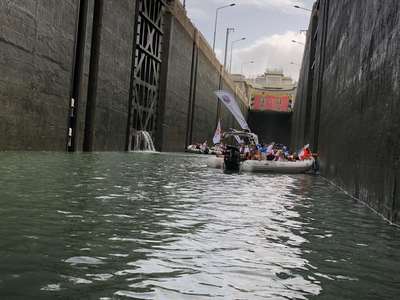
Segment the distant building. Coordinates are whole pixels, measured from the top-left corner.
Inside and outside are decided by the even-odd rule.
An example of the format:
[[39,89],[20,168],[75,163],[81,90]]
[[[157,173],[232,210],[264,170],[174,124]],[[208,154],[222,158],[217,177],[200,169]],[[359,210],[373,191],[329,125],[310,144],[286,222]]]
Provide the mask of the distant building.
[[257,111],[268,111],[291,112],[295,101],[295,97],[297,88],[297,84],[291,78],[284,75],[283,70],[279,69],[268,69],[264,74],[252,79],[247,80],[252,87],[251,100],[251,109]]
[[252,93],[253,89],[251,84],[248,81],[244,75],[240,74],[231,74],[231,77],[234,82],[236,87],[235,92],[237,95],[241,95],[244,98],[248,100],[249,107],[251,105],[251,101]]
[[248,99],[251,110],[260,111],[291,112],[294,104],[297,87],[297,83],[292,80],[292,78],[285,76],[282,69],[268,69],[265,73],[253,79],[249,79],[241,74],[231,74],[231,77],[236,86],[236,94]]

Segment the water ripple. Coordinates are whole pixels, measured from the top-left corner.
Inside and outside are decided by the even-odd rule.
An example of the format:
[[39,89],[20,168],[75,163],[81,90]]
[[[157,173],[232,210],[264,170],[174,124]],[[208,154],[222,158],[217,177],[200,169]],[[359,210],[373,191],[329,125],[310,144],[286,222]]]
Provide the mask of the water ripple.
[[399,293],[400,243],[400,232],[387,225],[367,210],[319,178],[307,176],[254,175],[250,174],[226,175],[220,171],[204,168],[204,158],[182,155],[119,153],[99,153],[90,155],[38,154],[11,154],[3,154],[0,174],[4,174],[0,191],[0,245],[0,298],[87,299],[319,299],[373,299],[370,295],[383,299],[396,299]]

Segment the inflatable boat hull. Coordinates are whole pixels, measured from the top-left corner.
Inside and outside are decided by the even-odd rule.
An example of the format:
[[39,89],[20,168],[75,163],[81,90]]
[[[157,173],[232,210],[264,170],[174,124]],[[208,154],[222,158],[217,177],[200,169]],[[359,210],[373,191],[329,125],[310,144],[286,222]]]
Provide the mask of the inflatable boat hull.
[[[240,167],[240,171],[244,172],[265,173],[272,173],[295,174],[304,173],[312,169],[313,164],[314,160],[308,160],[292,162],[288,161],[270,161],[262,160],[264,161],[252,160],[247,160],[242,162]],[[218,168],[223,169],[224,159],[219,157],[210,157],[207,161],[207,166],[211,168]]]

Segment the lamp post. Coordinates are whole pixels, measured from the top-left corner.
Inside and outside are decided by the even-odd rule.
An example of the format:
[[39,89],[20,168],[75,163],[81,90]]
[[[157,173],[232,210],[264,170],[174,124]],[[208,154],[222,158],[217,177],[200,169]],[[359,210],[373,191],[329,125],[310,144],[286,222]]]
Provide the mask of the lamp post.
[[246,40],[246,37],[241,37],[243,38],[232,41],[231,45],[230,58],[229,73],[232,73],[232,66],[233,48],[235,43]]
[[243,69],[244,65],[251,64],[255,63],[253,62],[255,61],[248,61],[250,62],[246,62],[242,63],[241,68],[241,73],[243,76]]
[[228,27],[226,31],[226,43],[225,47],[224,62],[224,66],[223,64],[224,73],[226,70],[227,56],[228,50],[229,36],[232,31],[233,33],[235,29],[234,28],[230,28]]
[[217,28],[218,16],[219,10],[226,8],[235,6],[237,4],[233,3],[231,4],[219,7],[216,9],[215,22],[214,29],[213,46],[213,52],[215,52],[215,48],[216,36]]
[[183,8],[186,8],[186,0],[183,0]]
[[294,8],[300,9],[310,12],[312,12],[312,10],[307,8],[302,7],[297,5],[294,5]]
[[305,44],[301,42],[294,40],[291,41],[294,43],[295,43],[305,46]]

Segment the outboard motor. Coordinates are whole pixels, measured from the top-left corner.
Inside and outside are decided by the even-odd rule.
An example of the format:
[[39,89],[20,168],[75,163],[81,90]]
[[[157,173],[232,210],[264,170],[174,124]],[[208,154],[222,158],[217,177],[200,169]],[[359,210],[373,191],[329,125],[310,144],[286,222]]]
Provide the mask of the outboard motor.
[[225,151],[224,152],[224,170],[230,172],[239,172],[240,168],[240,152],[238,148],[234,146],[227,146]]

